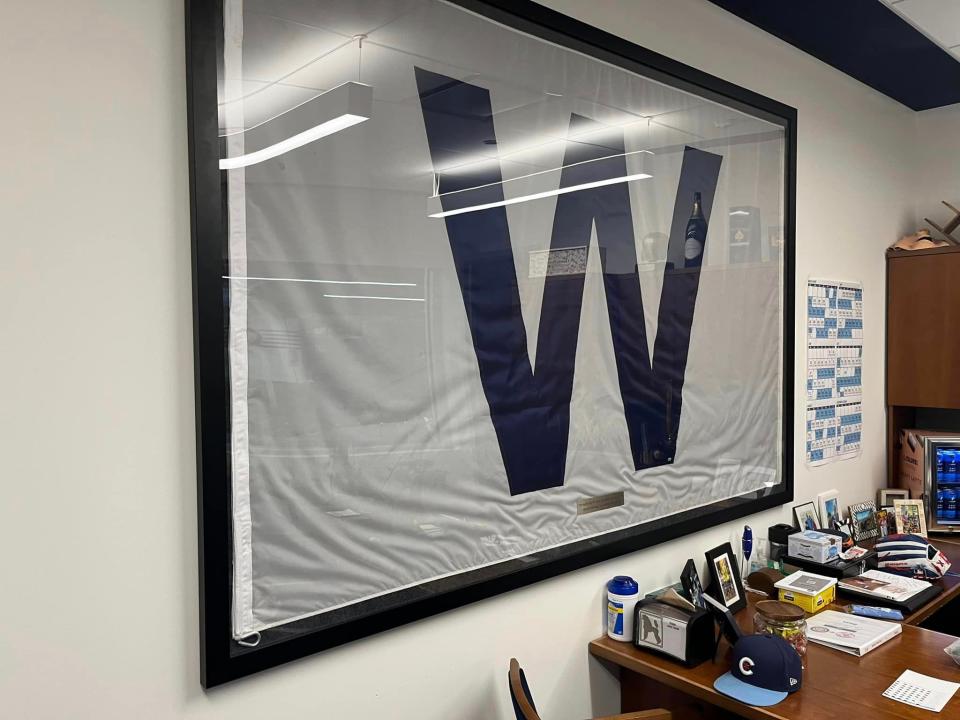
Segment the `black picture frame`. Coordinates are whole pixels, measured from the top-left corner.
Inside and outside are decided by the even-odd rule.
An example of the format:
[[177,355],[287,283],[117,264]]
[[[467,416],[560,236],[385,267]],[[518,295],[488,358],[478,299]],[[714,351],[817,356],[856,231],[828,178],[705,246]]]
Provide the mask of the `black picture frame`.
[[744,636],[743,631],[738,624],[731,608],[726,608],[718,601],[708,594],[704,594],[704,598],[705,604],[708,610],[713,616],[715,621],[719,627],[719,633],[717,640],[718,646],[720,636],[725,637],[730,645],[734,646],[738,640]]
[[736,613],[746,607],[747,602],[745,590],[740,575],[740,569],[737,559],[729,541],[710,550],[705,553],[711,582],[708,591],[713,598],[722,604],[732,613]]
[[816,527],[812,530],[818,530],[822,529],[822,519],[821,519],[815,502],[811,501],[794,506],[792,510],[796,524],[800,531],[803,531],[812,528],[806,528],[800,514],[801,510],[809,509],[816,520]]
[[704,599],[704,593],[702,585],[696,565],[693,559],[688,559],[685,564],[680,576],[680,581],[687,599],[698,608],[707,609],[707,605]]
[[201,683],[206,689],[342,644],[558,575],[793,501],[795,250],[797,116],[796,109],[671,59],[527,0],[454,0],[458,5],[492,20],[713,101],[746,111],[782,126],[785,140],[784,190],[782,423],[779,429],[782,481],[777,486],[670,516],[663,521],[618,531],[497,565],[497,572],[471,571],[460,585],[438,580],[412,589],[392,607],[369,613],[356,611],[338,616],[336,624],[321,627],[307,619],[268,632],[257,648],[238,646],[231,634],[232,519],[229,444],[229,413],[224,336],[225,325],[226,174],[217,168],[221,152],[217,113],[218,56],[222,53],[222,0],[186,0],[186,72],[191,211],[197,470]]

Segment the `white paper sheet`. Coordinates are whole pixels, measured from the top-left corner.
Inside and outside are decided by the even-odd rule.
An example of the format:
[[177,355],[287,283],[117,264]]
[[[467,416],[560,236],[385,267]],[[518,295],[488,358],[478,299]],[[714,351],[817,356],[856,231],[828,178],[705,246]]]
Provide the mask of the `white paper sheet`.
[[859,455],[861,447],[862,415],[861,411],[863,343],[863,291],[860,283],[810,279],[807,285],[807,427],[806,460],[809,465],[814,466]]
[[960,683],[949,682],[928,676],[906,669],[901,675],[883,694],[886,697],[908,705],[936,712],[940,712],[960,687]]

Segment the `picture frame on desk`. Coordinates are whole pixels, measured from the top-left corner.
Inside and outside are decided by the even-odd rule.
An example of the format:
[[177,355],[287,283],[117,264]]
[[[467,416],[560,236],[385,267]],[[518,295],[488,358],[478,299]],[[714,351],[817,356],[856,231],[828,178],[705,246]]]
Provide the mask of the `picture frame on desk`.
[[886,524],[886,534],[889,535],[895,534],[898,532],[896,524],[896,511],[894,505],[883,507],[878,512],[878,520],[879,518],[879,513],[885,510],[886,514],[885,518]]
[[876,507],[872,501],[862,502],[850,506],[850,522],[853,534],[853,540],[858,543],[867,539],[876,538],[880,536],[880,531],[877,525],[876,514]]
[[886,508],[880,508],[875,515],[877,527],[879,531],[879,538],[886,538],[890,533],[889,526],[890,511]]
[[793,511],[796,522],[801,531],[810,530],[818,530],[822,528],[816,505],[812,502],[808,502],[794,507]]
[[918,499],[895,499],[894,504],[897,533],[927,535],[927,530],[924,513],[923,501]]
[[735,645],[738,640],[743,636],[743,632],[733,615],[734,609],[725,607],[719,601],[708,595],[704,595],[705,604],[709,610],[713,613],[715,619],[720,626],[720,630],[731,646]]
[[833,489],[820,493],[817,497],[818,510],[822,528],[832,529],[842,520],[839,502],[839,494],[837,490]]
[[893,506],[896,499],[909,499],[909,492],[907,489],[893,488],[883,488],[878,491],[878,499],[877,506],[881,508]]
[[709,591],[717,601],[721,603],[732,613],[740,612],[746,605],[746,594],[740,576],[740,571],[736,557],[729,542],[721,545],[705,553],[711,580]]
[[696,565],[692,559],[688,559],[681,573],[680,580],[684,591],[689,601],[699,608],[706,609],[707,605],[704,599],[704,593]]

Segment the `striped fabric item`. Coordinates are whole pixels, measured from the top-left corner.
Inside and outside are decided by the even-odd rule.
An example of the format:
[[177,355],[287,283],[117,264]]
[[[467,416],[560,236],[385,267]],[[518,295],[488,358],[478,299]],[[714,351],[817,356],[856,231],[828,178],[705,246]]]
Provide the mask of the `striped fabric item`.
[[878,561],[878,569],[883,571],[925,580],[935,580],[941,578],[950,567],[950,563],[945,556],[920,535],[910,534],[893,534],[875,545]]

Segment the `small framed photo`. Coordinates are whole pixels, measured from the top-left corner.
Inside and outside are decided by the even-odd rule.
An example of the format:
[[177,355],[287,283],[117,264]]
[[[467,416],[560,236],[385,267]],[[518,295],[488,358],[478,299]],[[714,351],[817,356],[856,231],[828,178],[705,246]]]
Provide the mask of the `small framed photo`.
[[880,533],[876,520],[876,505],[871,501],[850,505],[850,518],[853,534],[853,541],[860,542],[867,539],[879,537]]
[[733,552],[730,543],[725,543],[705,553],[711,578],[711,589],[715,598],[734,614],[746,607],[746,598],[736,557]]
[[895,499],[909,499],[909,491],[905,489],[886,488],[878,490],[878,499],[877,506],[881,508],[893,506]]
[[794,507],[793,511],[798,527],[802,530],[817,530],[821,528],[820,518],[817,512],[816,505],[812,502],[808,502]]
[[898,533],[913,534],[927,536],[927,531],[924,512],[923,501],[918,499],[895,499],[894,504],[896,520],[896,528]]
[[688,559],[681,574],[680,579],[684,592],[691,603],[699,608],[706,609],[707,607],[702,587],[697,569],[693,559]]
[[886,508],[882,508],[876,511],[875,517],[880,539],[885,538],[890,534],[888,520],[890,513]]
[[834,529],[836,525],[840,523],[842,519],[839,503],[839,495],[837,490],[832,489],[819,494],[817,498],[818,508],[822,528],[830,529]]
[[882,511],[886,511],[886,535],[892,535],[898,532],[896,524],[896,513],[893,505],[886,507],[882,507],[878,512],[878,523],[879,521],[879,512]]

